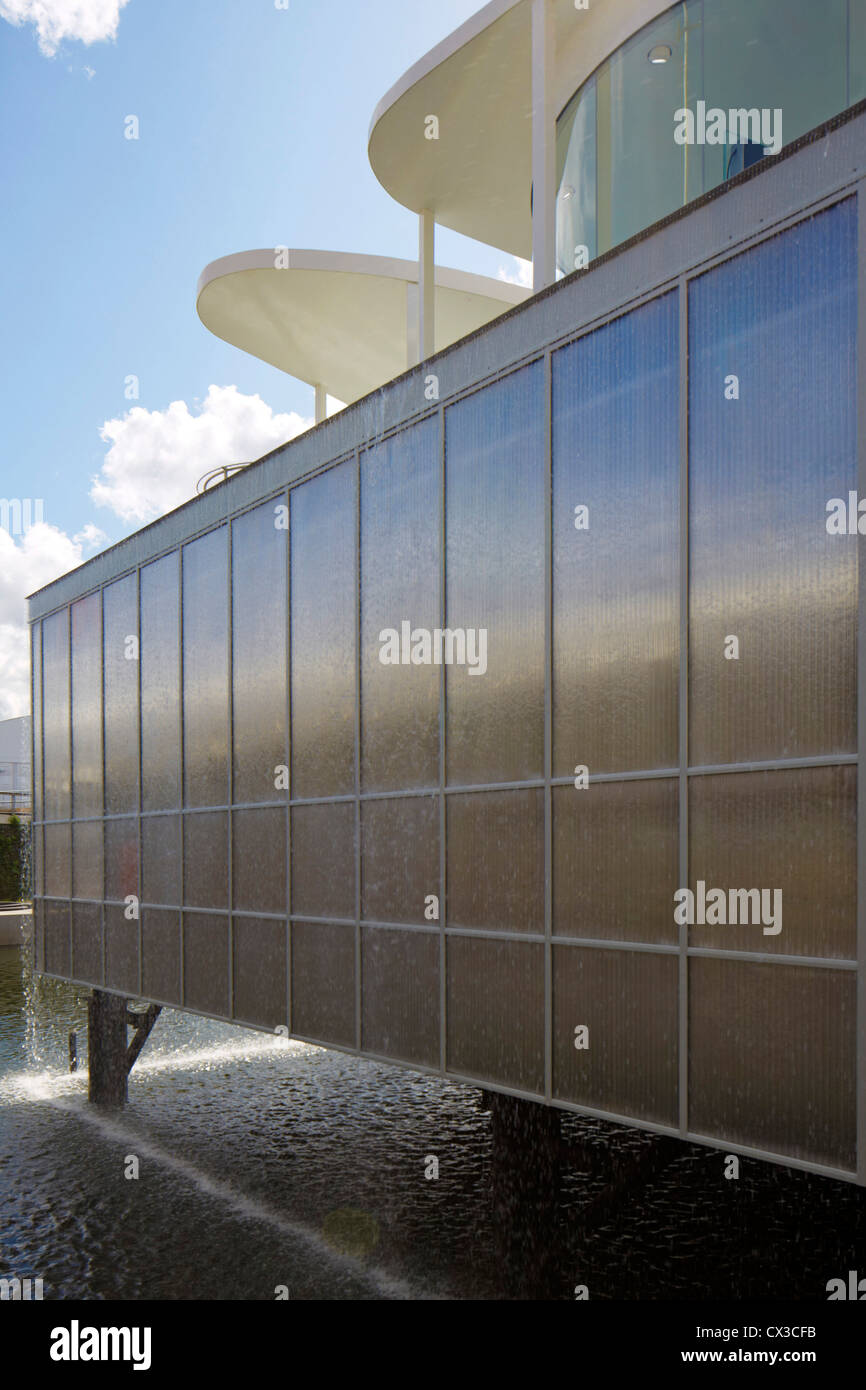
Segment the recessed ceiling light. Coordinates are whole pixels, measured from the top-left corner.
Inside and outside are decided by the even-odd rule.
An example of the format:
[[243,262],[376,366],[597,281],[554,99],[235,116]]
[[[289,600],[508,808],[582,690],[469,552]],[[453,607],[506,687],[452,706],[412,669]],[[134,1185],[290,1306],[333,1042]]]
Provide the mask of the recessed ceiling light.
[[672,56],[673,49],[668,44],[661,44],[654,47],[649,51],[648,58],[651,64],[657,65],[667,63]]

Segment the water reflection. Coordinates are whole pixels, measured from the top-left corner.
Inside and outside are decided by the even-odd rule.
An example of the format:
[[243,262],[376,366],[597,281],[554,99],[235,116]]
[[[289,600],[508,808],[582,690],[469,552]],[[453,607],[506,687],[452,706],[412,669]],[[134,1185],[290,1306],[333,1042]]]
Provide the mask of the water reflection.
[[[83,1054],[87,991],[33,976],[16,948],[0,950],[0,1203],[3,1213],[2,1272],[44,1278],[46,1297],[101,1299],[273,1299],[282,1284],[292,1299],[572,1299],[580,1283],[597,1299],[794,1297],[824,1301],[826,1280],[862,1260],[866,1243],[866,1194],[853,1187],[744,1160],[739,1182],[724,1182],[722,1155],[574,1116],[564,1116],[559,1150],[539,1125],[507,1135],[507,1116],[492,1124],[474,1089],[165,1009],[131,1078],[129,1106],[116,1120],[97,1115],[86,1104],[86,1072],[67,1072],[67,1032],[78,1026]],[[139,1179],[123,1176],[131,1154],[139,1159]],[[518,1159],[529,1147],[532,1160],[521,1173]]]

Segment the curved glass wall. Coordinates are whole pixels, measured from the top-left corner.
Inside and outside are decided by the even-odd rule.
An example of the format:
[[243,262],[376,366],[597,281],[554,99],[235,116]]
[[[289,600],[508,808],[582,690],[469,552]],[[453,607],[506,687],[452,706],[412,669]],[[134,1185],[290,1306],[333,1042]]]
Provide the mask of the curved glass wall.
[[557,123],[557,271],[566,275],[763,158],[866,97],[866,0],[687,0],[672,7],[612,54],[580,88],[562,112]]

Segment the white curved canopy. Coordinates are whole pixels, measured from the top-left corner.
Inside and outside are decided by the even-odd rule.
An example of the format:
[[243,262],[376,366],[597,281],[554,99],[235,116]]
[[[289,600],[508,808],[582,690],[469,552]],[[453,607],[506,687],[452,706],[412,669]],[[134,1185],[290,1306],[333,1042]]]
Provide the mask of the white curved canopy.
[[[382,99],[372,115],[367,151],[376,176],[392,197],[415,212],[430,211],[437,223],[521,257],[532,258],[532,85],[531,0],[493,0],[410,68]],[[574,0],[546,0],[553,10],[554,77],[551,98],[554,116],[605,58],[641,28],[670,7],[670,0],[589,0],[588,9],[576,9]],[[438,119],[438,140],[425,138],[425,120],[432,114]]]
[[[418,263],[401,259],[310,250],[282,250],[279,269],[274,247],[226,256],[207,265],[198,282],[197,309],[203,324],[216,336],[349,404],[403,372],[416,359]],[[439,266],[435,272],[435,343],[437,351],[474,331],[528,297],[530,291],[510,283]]]

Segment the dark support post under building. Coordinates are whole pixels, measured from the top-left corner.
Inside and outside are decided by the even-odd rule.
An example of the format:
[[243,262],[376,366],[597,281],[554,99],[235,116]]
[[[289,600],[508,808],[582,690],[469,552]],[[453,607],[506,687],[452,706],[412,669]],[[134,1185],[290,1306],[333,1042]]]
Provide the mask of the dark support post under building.
[[[161,1011],[159,1006],[151,1005],[144,1011],[129,1010],[127,999],[94,988],[88,1006],[89,1100],[100,1107],[117,1109],[128,1100],[128,1075],[139,1055]],[[127,1044],[127,1025],[136,1029],[132,1040]]]

